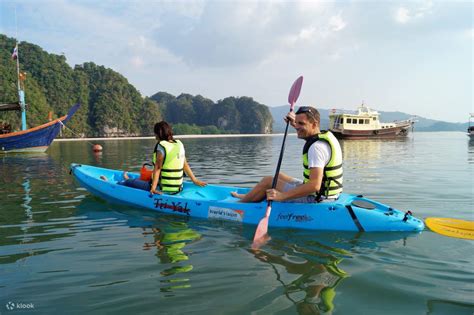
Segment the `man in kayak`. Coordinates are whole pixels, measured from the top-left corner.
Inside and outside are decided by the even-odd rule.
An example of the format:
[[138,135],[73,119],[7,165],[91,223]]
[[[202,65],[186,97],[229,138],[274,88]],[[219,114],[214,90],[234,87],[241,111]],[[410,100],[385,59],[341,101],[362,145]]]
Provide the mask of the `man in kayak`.
[[171,126],[166,121],[162,121],[154,125],[154,131],[157,141],[153,153],[152,161],[154,166],[152,173],[151,181],[145,181],[138,179],[133,179],[128,177],[127,173],[124,173],[124,180],[120,184],[131,187],[149,190],[153,194],[160,194],[164,193],[173,194],[179,193],[182,189],[183,185],[183,176],[185,172],[195,185],[202,186],[208,185],[196,178],[186,160],[184,146],[180,140],[174,140],[173,133]]
[[343,175],[342,164],[342,152],[338,141],[330,131],[320,131],[320,114],[314,107],[308,106],[301,106],[296,113],[290,112],[285,119],[296,129],[298,138],[306,140],[306,142],[303,148],[303,171],[304,180],[295,179],[283,173],[279,174],[276,189],[272,189],[273,177],[269,176],[265,177],[250,191],[246,194],[231,193],[232,196],[239,198],[241,202],[261,202],[265,197],[269,200],[289,202],[311,203],[337,199],[342,190]]

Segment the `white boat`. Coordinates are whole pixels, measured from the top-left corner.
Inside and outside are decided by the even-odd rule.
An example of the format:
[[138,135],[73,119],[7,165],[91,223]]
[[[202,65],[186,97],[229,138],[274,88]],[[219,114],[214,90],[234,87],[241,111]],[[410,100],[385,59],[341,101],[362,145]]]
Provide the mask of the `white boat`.
[[467,129],[467,133],[471,140],[474,139],[474,123],[473,119],[474,117],[474,113],[470,113],[469,124],[469,125]]
[[369,108],[362,103],[358,108],[357,112],[351,112],[336,110],[332,110],[329,116],[329,129],[337,138],[346,139],[386,138],[390,138],[407,136],[416,120],[411,119],[400,121],[395,121],[388,123],[384,123],[380,122],[378,112]]

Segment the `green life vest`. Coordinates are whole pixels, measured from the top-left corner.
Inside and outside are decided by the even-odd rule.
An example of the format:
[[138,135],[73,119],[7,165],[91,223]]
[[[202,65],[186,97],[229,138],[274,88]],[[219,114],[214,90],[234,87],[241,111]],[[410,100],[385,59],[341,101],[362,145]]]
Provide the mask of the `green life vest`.
[[153,163],[156,163],[157,148],[158,144],[162,146],[165,150],[165,154],[162,168],[160,174],[159,184],[160,188],[163,192],[175,193],[181,191],[183,182],[183,170],[185,158],[184,147],[181,141],[175,140],[177,142],[161,141],[155,146],[155,149],[153,155]]
[[304,184],[309,181],[310,170],[308,166],[308,151],[311,145],[317,141],[324,141],[328,143],[331,149],[331,156],[323,171],[323,178],[321,187],[317,195],[319,197],[323,195],[327,197],[334,196],[342,192],[343,184],[342,153],[338,141],[332,133],[328,131],[322,131],[321,133],[308,139],[307,140],[303,150]]

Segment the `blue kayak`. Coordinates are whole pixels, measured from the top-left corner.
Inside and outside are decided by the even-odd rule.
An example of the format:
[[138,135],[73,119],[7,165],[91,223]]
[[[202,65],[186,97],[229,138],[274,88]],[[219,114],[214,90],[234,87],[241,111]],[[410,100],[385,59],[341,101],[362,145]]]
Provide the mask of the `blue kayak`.
[[[71,164],[71,172],[81,185],[94,195],[119,204],[125,204],[161,212],[201,218],[234,221],[256,225],[265,214],[266,206],[266,201],[255,203],[241,203],[238,199],[231,196],[230,192],[246,193],[250,188],[244,188],[214,185],[199,187],[190,182],[185,182],[183,189],[180,193],[172,195],[164,194],[151,195],[149,191],[137,189],[118,184],[123,178],[123,171],[78,164]],[[269,227],[279,227],[314,230],[361,231],[373,232],[380,231],[420,231],[424,229],[424,223],[407,212],[406,213],[362,196],[342,193],[337,200],[318,203],[291,203],[273,202],[271,215],[269,219]],[[129,173],[129,178],[138,178],[139,174]]]

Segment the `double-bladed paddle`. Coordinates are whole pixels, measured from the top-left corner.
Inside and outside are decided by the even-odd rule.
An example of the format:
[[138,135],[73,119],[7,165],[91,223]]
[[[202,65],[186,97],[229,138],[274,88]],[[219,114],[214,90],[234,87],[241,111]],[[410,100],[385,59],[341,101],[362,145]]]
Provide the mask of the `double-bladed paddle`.
[[[258,225],[254,236],[252,248],[258,248],[265,242],[268,229],[268,224],[269,218],[271,211],[272,201],[268,199],[265,215],[260,221]],[[295,103],[299,96],[303,80],[303,76],[300,76],[293,84],[289,92],[288,101],[290,105],[290,112],[292,112],[294,108]],[[273,190],[277,184],[284,151],[285,145],[289,124],[289,120],[287,120],[285,131],[275,174],[272,184]]]

